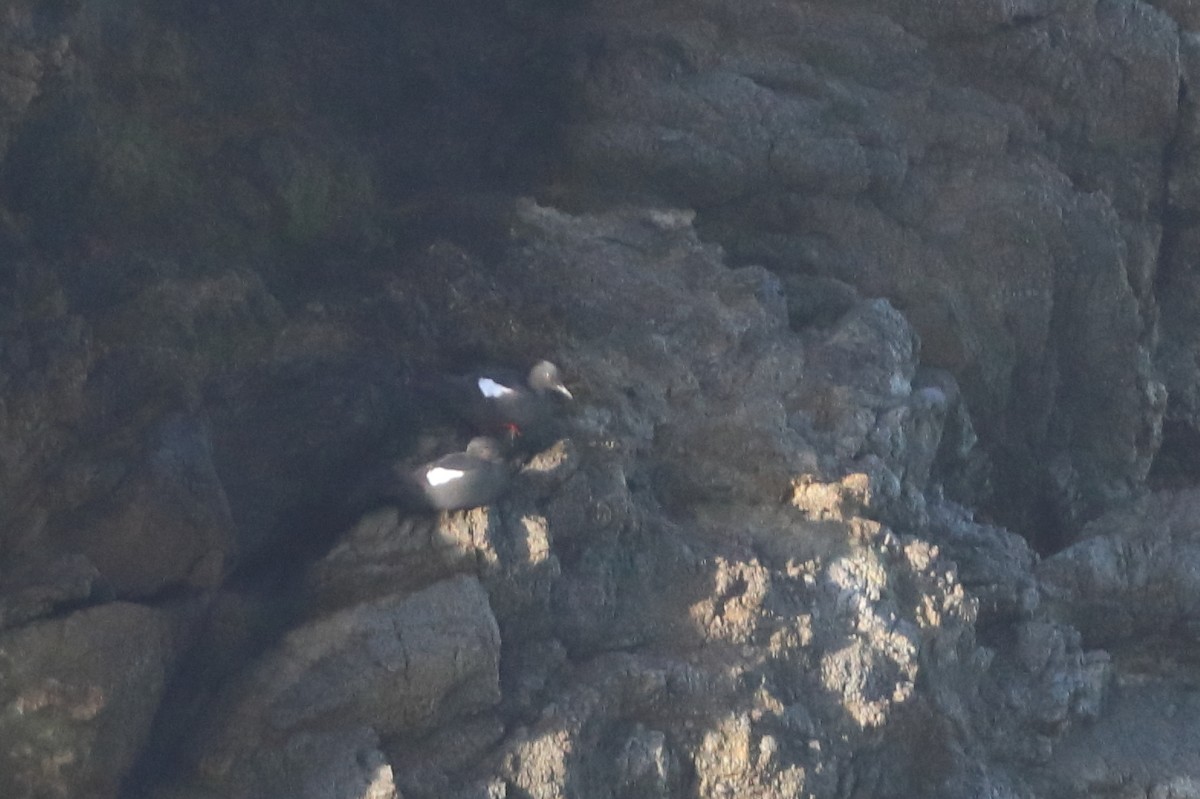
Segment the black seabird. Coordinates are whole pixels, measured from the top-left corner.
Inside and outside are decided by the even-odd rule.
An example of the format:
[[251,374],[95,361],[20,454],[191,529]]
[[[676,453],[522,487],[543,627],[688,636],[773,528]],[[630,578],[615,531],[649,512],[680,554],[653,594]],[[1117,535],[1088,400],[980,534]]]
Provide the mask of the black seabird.
[[543,359],[535,364],[525,377],[506,369],[484,369],[465,376],[446,379],[429,387],[432,392],[446,403],[452,412],[469,423],[479,432],[496,435],[540,437],[554,416],[554,394],[571,401],[573,396],[563,383],[557,365]]
[[461,510],[490,504],[502,494],[508,485],[512,471],[500,443],[489,437],[477,437],[470,441],[465,451],[448,454],[413,469],[409,463],[395,461],[374,472],[351,495],[348,505],[352,512],[359,514],[382,505],[393,504],[412,510]]
[[426,504],[436,510],[459,510],[489,505],[503,493],[510,479],[510,470],[500,445],[496,440],[486,437],[476,437],[469,442],[465,452],[449,454],[418,468],[413,474]]

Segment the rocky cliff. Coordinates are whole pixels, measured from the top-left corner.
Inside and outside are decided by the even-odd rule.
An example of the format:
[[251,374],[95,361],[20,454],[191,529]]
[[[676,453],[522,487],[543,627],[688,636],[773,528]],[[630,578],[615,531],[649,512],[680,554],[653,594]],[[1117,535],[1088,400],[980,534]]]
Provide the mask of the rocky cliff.
[[[1194,716],[1200,561],[1200,106],[1200,9],[1187,0],[1019,0],[1012,2],[637,0],[574,2],[9,0],[0,13],[0,797],[109,799],[509,799],[697,797],[1187,797],[1200,786],[1200,716]],[[525,365],[546,356],[562,366],[575,400],[495,505],[437,515],[385,504],[363,513],[348,500],[372,469],[461,449],[465,431],[413,389],[425,378],[489,362]]]

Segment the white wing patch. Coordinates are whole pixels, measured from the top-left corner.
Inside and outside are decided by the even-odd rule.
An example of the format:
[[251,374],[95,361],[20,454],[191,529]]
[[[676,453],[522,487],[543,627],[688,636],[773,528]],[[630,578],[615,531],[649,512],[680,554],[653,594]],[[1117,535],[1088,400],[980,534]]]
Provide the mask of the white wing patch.
[[515,393],[515,390],[496,381],[487,377],[480,377],[477,381],[478,388],[484,397],[493,399]]
[[425,477],[429,485],[434,486],[442,485],[461,478],[465,475],[465,471],[441,467],[433,467],[426,472]]

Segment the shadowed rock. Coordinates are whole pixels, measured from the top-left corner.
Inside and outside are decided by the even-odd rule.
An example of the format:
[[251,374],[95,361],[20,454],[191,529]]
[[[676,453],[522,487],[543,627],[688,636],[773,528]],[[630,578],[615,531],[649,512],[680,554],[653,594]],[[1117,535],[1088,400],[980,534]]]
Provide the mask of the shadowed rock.
[[[231,685],[208,720],[196,774],[201,783],[230,797],[283,796],[261,776],[277,769],[302,768],[314,736],[343,733],[357,736],[364,725],[382,736],[420,732],[494,704],[498,699],[499,635],[483,589],[473,577],[454,577],[410,595],[393,595],[334,613],[294,629],[247,674]],[[338,748],[338,757],[355,760],[356,747]]]
[[177,654],[169,617],[160,611],[127,603],[111,603],[0,634],[0,703],[6,710],[0,722],[0,794],[16,798],[31,797],[115,796],[121,781],[144,745]]

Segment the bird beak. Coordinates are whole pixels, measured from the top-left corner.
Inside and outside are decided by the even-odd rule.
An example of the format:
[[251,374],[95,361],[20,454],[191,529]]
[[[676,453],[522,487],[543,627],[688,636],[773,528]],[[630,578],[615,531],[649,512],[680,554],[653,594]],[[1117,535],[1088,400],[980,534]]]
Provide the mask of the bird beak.
[[573,395],[564,385],[560,384],[553,387],[553,390],[563,396],[569,400],[574,400]]

